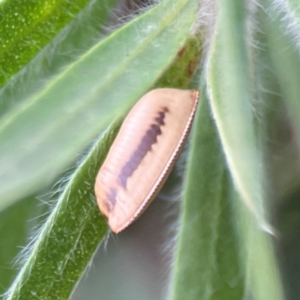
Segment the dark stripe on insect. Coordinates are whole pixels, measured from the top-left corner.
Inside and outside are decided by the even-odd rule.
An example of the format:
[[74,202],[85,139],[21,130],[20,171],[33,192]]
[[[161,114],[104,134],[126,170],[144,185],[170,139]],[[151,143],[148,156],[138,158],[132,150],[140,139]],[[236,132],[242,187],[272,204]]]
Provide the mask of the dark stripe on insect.
[[108,212],[111,212],[117,201],[116,199],[117,191],[115,188],[111,188],[109,192],[109,193],[106,194],[106,199],[109,200],[105,202],[105,206],[106,206]]
[[165,121],[164,123],[166,113],[169,112],[168,107],[163,107],[161,111],[158,112],[158,116],[155,118],[156,124],[151,124],[150,128],[146,132],[137,148],[131,156],[130,158],[121,170],[121,171],[118,177],[121,185],[126,189],[128,177],[129,179],[138,167],[144,158],[151,149],[153,144],[157,143],[157,137],[162,134],[161,127],[165,126]]

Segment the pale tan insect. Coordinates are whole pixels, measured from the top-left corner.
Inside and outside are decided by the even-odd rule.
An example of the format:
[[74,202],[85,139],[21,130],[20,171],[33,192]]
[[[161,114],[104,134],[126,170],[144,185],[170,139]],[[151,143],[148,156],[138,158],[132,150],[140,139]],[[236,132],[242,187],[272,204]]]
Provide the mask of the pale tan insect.
[[147,207],[155,197],[167,178],[187,136],[195,113],[198,101],[198,91],[194,90],[166,89],[154,89],[142,97],[128,114],[97,176],[95,186],[95,192],[101,212],[105,216],[112,231],[118,233],[131,224]]

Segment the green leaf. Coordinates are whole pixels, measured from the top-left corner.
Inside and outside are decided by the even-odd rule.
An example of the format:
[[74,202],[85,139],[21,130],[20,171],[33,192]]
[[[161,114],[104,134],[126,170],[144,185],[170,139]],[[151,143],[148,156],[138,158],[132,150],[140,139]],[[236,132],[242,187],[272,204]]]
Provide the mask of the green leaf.
[[4,115],[8,110],[24,101],[45,87],[52,78],[63,70],[65,66],[75,61],[85,52],[98,42],[103,35],[103,24],[105,24],[117,0],[92,1],[82,9],[77,16],[73,16],[73,20],[62,30],[56,35],[54,39],[43,48],[39,52],[32,60],[5,85],[0,89],[0,116]]
[[[269,30],[279,29],[273,23],[274,20],[279,25],[272,16],[273,22],[266,14],[266,8],[259,8],[256,12],[256,19],[260,20],[260,29],[254,37],[258,46],[255,52],[256,61],[254,82],[257,93],[256,97],[255,110],[256,118],[258,125],[256,131],[260,136],[263,152],[264,163],[267,167],[266,177],[266,188],[270,209],[278,206],[279,202],[283,200],[298,184],[300,175],[298,152],[297,140],[298,135],[295,135],[295,140],[291,135],[291,123],[295,126],[296,119],[290,120],[287,111],[288,104],[291,94],[292,89],[287,89],[290,83],[295,81],[293,76],[289,80],[286,76],[287,87],[283,83],[282,72],[284,71],[287,77],[290,69],[292,75],[298,64],[298,59],[293,50],[293,45],[289,43],[282,48],[283,41],[280,42],[280,35],[278,31],[273,37]],[[275,53],[279,50],[281,52],[287,52],[285,58],[281,58]],[[284,62],[279,70],[278,65],[286,59],[288,60],[293,57],[294,59],[292,63]],[[278,46],[271,45],[269,41],[275,38],[278,42]],[[289,69],[284,70],[287,65]],[[286,92],[290,93],[288,98]],[[274,59],[279,61],[274,63]],[[298,83],[294,88],[298,88]],[[271,28],[267,29],[268,25]],[[296,106],[294,110],[296,113]]]
[[266,8],[263,13],[262,24],[266,32],[268,51],[273,63],[277,75],[284,101],[286,105],[294,127],[297,132],[295,136],[299,146],[300,144],[300,117],[299,119],[300,111],[300,106],[299,99],[300,89],[299,82],[300,74],[299,51],[294,43],[292,38],[288,33],[286,27],[282,26],[280,15],[275,17],[270,15],[272,2],[266,1]]
[[206,97],[205,88],[202,92],[200,105],[193,129],[189,161],[186,176],[179,233],[177,238],[170,290],[171,299],[217,299],[221,300],[242,299],[246,294],[249,299],[261,300],[276,299],[280,300],[284,299],[283,291],[270,235],[262,231],[257,225],[254,216],[243,204],[241,199],[235,191],[227,173],[225,162]]
[[151,87],[174,58],[178,50],[183,44],[196,17],[197,1],[177,0],[179,1],[166,1],[131,22],[98,44],[82,56],[79,60],[72,64],[62,73],[49,82],[46,87],[5,115],[2,121],[0,129],[0,197],[3,206],[40,187],[52,180],[55,176],[73,160],[75,155],[95,137],[108,123],[113,116],[119,115],[123,112],[147,90]]
[[42,219],[38,216],[42,215],[45,210],[45,206],[40,203],[35,197],[30,197],[16,203],[0,213],[0,237],[1,235],[0,244],[0,294],[3,294],[11,284],[18,270],[18,265],[16,262],[16,258],[22,245],[23,248],[28,242],[30,237],[33,233],[32,229],[38,225]]
[[42,229],[23,267],[8,293],[7,299],[31,299],[34,297],[45,300],[50,299],[68,299],[74,287],[81,276],[92,256],[106,233],[107,229],[106,221],[100,214],[98,206],[96,203],[94,193],[94,184],[97,173],[107,154],[109,148],[117,133],[119,127],[116,122],[97,142],[88,155],[78,167],[76,171],[72,176],[59,199],[57,204]]
[[247,50],[245,15],[245,1],[222,0],[218,2],[218,13],[216,27],[210,51],[208,66],[208,90],[213,114],[218,130],[229,168],[235,184],[244,202],[255,215],[260,226],[265,230],[270,232],[274,231],[270,227],[266,209],[264,189],[264,172],[263,172],[258,139],[255,135],[254,119],[252,114],[251,93],[250,73],[249,60]]
[[13,0],[9,0],[1,3],[0,8],[1,17],[0,22],[0,63],[1,67],[0,76],[0,86],[2,86],[7,80],[28,63],[30,59],[34,57],[40,50],[47,43],[87,4],[87,0],[66,1],[62,0],[56,0],[52,1],[44,0],[29,0],[25,1]]
[[234,207],[236,219],[235,223],[240,242],[239,250],[241,261],[241,265],[244,265],[246,282],[245,280],[245,290],[249,298],[249,299],[262,300],[274,299],[279,300],[285,299],[277,262],[274,251],[274,244],[270,235],[260,229],[257,225],[256,219],[253,216],[244,206],[238,194],[231,188],[231,199]]
[[238,244],[232,220],[228,190],[228,181],[224,158],[221,150],[219,141],[206,96],[206,88],[202,89],[200,103],[194,124],[190,148],[189,162],[186,172],[186,176],[179,233],[177,241],[170,293],[172,300],[179,299],[217,299],[222,300],[241,299],[244,291],[242,271],[239,263]]

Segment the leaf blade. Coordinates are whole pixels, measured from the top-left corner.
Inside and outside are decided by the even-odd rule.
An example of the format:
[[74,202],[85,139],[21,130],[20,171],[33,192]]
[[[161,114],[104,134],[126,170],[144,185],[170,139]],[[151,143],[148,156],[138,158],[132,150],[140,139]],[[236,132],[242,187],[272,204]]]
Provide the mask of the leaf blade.
[[213,115],[216,122],[229,168],[236,186],[244,202],[256,217],[258,222],[263,229],[272,233],[273,230],[269,224],[265,200],[264,187],[264,173],[258,147],[259,143],[255,134],[254,121],[250,102],[251,96],[249,61],[246,50],[245,29],[245,2],[243,1],[236,5],[235,1],[228,0],[219,2],[219,16],[210,54],[208,66],[208,87]]
[[110,146],[119,128],[119,122],[115,122],[97,142],[72,176],[53,211],[42,228],[40,233],[25,263],[13,284],[7,294],[7,299],[29,299],[33,296],[45,299],[67,299],[84,271],[91,257],[106,234],[107,228],[106,222],[100,212],[94,196],[94,184],[95,178],[100,166],[103,162]]
[[87,4],[88,0],[77,0],[72,2],[66,1],[43,1],[45,0],[33,1],[29,1],[25,2],[18,2],[18,6],[14,1],[5,1],[0,7],[2,16],[0,20],[0,43],[2,46],[0,52],[0,63],[1,67],[0,78],[0,87],[20,69],[27,64],[29,60],[37,54],[40,49],[48,42]]
[[184,196],[182,203],[182,212],[180,220],[180,226],[175,253],[175,261],[172,274],[170,295],[171,300],[184,299],[238,299],[242,297],[243,291],[243,277],[239,266],[238,251],[234,228],[231,221],[231,211],[227,193],[228,180],[226,174],[226,168],[218,137],[211,115],[205,89],[201,93],[200,103],[193,130],[192,136],[191,153],[185,181]]

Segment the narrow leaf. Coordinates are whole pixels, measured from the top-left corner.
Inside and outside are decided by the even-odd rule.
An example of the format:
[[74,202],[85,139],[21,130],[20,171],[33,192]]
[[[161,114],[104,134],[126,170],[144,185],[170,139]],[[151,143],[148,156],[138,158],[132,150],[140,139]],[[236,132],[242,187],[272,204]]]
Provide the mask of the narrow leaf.
[[22,247],[24,247],[28,242],[30,237],[33,232],[33,228],[41,222],[42,218],[38,217],[45,212],[46,207],[42,205],[39,201],[33,197],[29,197],[20,202],[16,203],[0,213],[0,266],[0,293],[1,295],[8,289],[17,273],[18,269],[17,257]]
[[275,257],[273,241],[271,236],[257,227],[256,220],[250,212],[244,206],[239,196],[232,186],[231,193],[231,197],[232,203],[235,209],[236,222],[235,223],[240,241],[240,253],[241,263],[246,271],[245,276],[245,293],[249,299],[262,300],[267,300],[272,299],[281,300],[285,299],[277,262]]
[[238,249],[238,243],[231,218],[231,212],[227,190],[228,180],[226,175],[225,162],[213,120],[212,120],[205,89],[202,89],[200,104],[194,125],[191,143],[191,149],[185,183],[184,194],[181,211],[180,225],[175,254],[175,259],[170,290],[170,299],[193,299],[215,299],[224,300],[241,299],[243,294],[243,274],[240,268]]
[[268,223],[265,205],[264,184],[264,176],[261,163],[257,140],[255,134],[254,122],[251,109],[251,90],[249,64],[246,48],[245,7],[245,1],[223,0],[218,2],[218,13],[216,27],[210,51],[208,66],[208,87],[210,100],[213,113],[226,157],[227,162],[235,184],[241,196],[241,198],[255,215],[260,226],[266,231],[273,232]]
[[268,51],[270,55],[278,77],[282,94],[290,116],[297,134],[294,135],[297,140],[299,148],[300,146],[300,117],[299,119],[300,111],[300,104],[299,100],[300,88],[298,79],[300,76],[299,49],[297,49],[296,45],[292,38],[288,33],[286,28],[282,25],[280,15],[274,16],[272,13],[272,4],[270,1],[266,1],[266,7],[262,14],[262,24],[266,32]]
[[55,299],[68,299],[74,287],[86,268],[89,261],[106,233],[107,229],[106,221],[100,214],[99,209],[96,203],[94,193],[94,184],[96,175],[107,154],[109,148],[119,128],[117,125],[113,125],[97,142],[88,155],[82,162],[67,185],[56,206],[47,220],[40,233],[23,267],[11,288],[6,299],[30,299],[33,297],[46,300]]

